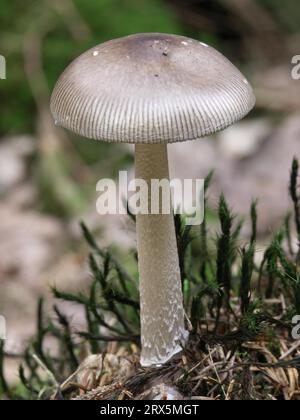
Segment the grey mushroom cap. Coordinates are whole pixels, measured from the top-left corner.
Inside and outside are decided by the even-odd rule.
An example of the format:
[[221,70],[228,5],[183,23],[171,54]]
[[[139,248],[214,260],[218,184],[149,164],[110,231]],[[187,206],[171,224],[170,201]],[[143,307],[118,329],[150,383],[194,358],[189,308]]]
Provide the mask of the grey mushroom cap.
[[51,111],[57,124],[85,137],[111,142],[142,143],[169,143],[197,139],[221,130],[243,118],[255,106],[255,97],[248,81],[232,63],[216,50],[198,41],[181,36],[155,33],[134,35],[109,41],[92,48],[73,61],[62,74],[55,87],[51,99]]

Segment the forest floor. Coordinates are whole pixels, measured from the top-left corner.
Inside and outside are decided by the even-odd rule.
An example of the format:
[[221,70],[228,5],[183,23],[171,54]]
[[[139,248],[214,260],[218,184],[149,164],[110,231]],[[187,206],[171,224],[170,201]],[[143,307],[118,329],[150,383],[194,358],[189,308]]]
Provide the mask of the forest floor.
[[[4,399],[149,399],[296,400],[300,399],[299,377],[300,367],[300,338],[299,333],[300,289],[299,259],[300,229],[299,162],[294,158],[290,172],[289,191],[292,207],[281,226],[274,234],[262,253],[257,253],[257,203],[253,200],[249,214],[249,238],[242,237],[243,220],[233,214],[224,196],[219,197],[217,216],[219,229],[211,234],[207,217],[198,230],[186,224],[184,218],[175,215],[175,222],[185,309],[189,323],[190,339],[181,353],[159,368],[141,368],[139,364],[140,340],[137,257],[135,252],[129,254],[125,265],[114,250],[100,246],[85,224],[81,222],[81,230],[89,248],[89,283],[83,291],[62,283],[52,287],[53,310],[49,312],[49,306],[40,298],[36,318],[36,332],[23,353],[17,354],[1,343],[0,356],[0,388]],[[6,377],[7,364],[12,360],[19,360],[19,381],[8,381]],[[82,317],[81,322],[75,322],[66,308],[73,306]],[[206,205],[213,174],[209,173],[205,181],[205,201]],[[130,214],[132,224],[136,218]]]

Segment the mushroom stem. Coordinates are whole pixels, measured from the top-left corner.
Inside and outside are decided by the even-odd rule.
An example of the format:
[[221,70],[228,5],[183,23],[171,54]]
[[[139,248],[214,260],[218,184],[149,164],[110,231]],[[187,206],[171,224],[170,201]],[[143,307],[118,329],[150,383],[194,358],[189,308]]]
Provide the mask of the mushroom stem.
[[151,180],[169,180],[169,174],[167,150],[167,145],[155,144],[137,144],[135,149],[136,169],[136,178],[146,180],[148,187],[148,196],[141,199],[148,200],[149,214],[140,214],[136,215],[137,242],[139,265],[141,313],[141,335],[142,347],[141,366],[161,365],[167,361],[174,355],[182,350],[182,346],[186,340],[188,335],[184,325],[184,314],[182,289],[175,229],[172,205],[169,214],[162,214],[162,198],[160,193],[159,214],[151,214]]

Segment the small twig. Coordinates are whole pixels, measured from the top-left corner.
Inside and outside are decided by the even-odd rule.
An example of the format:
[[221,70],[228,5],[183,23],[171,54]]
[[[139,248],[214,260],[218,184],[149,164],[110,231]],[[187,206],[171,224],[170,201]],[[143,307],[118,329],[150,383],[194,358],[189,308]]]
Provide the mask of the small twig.
[[47,367],[39,358],[36,354],[33,354],[32,356],[35,361],[44,371],[47,375],[49,379],[53,384],[55,387],[59,389],[61,387],[55,378],[54,374],[50,371]]
[[212,357],[210,347],[208,346],[209,353],[209,357],[212,364],[217,378],[219,382],[219,384],[221,384],[221,388],[225,398],[226,400],[226,393],[223,385],[220,383],[222,383],[219,375],[213,360]]
[[295,343],[292,347],[279,358],[279,360],[282,360],[289,356],[300,347],[300,339],[299,341]]

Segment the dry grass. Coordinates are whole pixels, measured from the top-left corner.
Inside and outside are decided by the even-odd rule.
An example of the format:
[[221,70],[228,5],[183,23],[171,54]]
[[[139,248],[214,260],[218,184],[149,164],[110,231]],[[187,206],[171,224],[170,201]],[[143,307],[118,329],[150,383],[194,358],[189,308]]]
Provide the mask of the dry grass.
[[244,342],[241,330],[222,336],[204,332],[196,334],[191,334],[190,340],[184,351],[165,365],[158,368],[139,368],[139,349],[133,344],[130,349],[115,343],[109,345],[107,354],[90,356],[52,397],[59,400],[61,393],[71,392],[70,398],[80,400],[125,400],[154,399],[165,400],[169,399],[194,400],[300,400],[299,376],[300,366],[300,340],[293,341],[285,331],[276,331],[279,335],[275,341],[269,326],[266,322],[265,328],[254,338]]

